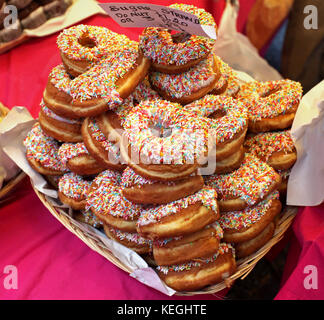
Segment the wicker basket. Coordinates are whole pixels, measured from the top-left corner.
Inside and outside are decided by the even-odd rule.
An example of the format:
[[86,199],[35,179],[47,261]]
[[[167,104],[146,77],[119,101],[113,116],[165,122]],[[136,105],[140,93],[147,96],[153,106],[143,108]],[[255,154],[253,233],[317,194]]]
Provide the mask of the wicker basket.
[[[185,296],[191,296],[199,294],[214,294],[232,285],[236,279],[244,279],[252,270],[260,259],[266,255],[272,247],[282,239],[285,232],[291,224],[297,212],[297,208],[287,206],[282,212],[273,237],[270,241],[255,253],[243,259],[237,261],[237,269],[235,273],[224,281],[215,285],[204,288],[203,290],[191,292],[177,292],[176,295]],[[113,254],[100,239],[95,237],[89,232],[84,231],[78,226],[79,222],[77,222],[64,211],[63,209],[55,207],[50,203],[49,203],[44,195],[34,188],[35,192],[39,198],[52,215],[60,221],[67,229],[73,233],[92,249],[123,270],[132,274],[132,270],[125,265],[116,257]]]

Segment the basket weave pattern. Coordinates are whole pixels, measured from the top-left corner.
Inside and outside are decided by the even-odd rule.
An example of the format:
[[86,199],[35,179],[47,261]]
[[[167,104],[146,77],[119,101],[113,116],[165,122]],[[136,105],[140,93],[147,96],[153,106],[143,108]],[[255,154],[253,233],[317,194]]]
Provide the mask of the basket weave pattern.
[[[198,294],[211,294],[216,293],[226,288],[231,286],[236,279],[244,279],[253,269],[259,260],[263,258],[270,250],[275,245],[283,238],[285,232],[291,224],[297,212],[297,208],[287,206],[282,212],[276,228],[274,236],[261,248],[253,254],[243,259],[237,260],[237,269],[235,273],[225,280],[215,285],[210,286],[200,291],[186,292],[177,292],[176,295],[185,296],[190,296]],[[55,218],[59,220],[68,230],[74,234],[93,250],[101,255],[118,267],[128,273],[132,273],[131,269],[120,261],[107,247],[100,239],[95,237],[90,233],[80,229],[77,222],[64,211],[63,209],[55,207],[50,203],[49,203],[44,195],[34,188],[34,191],[45,206]]]

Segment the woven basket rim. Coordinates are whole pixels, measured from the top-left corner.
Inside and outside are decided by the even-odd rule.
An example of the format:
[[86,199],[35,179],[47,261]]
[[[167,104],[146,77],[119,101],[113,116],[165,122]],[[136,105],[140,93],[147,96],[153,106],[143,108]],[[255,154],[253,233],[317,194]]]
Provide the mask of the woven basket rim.
[[[217,284],[209,286],[199,291],[183,292],[176,292],[175,295],[182,296],[191,296],[205,294],[214,294],[226,288],[230,288],[236,279],[244,279],[253,269],[259,260],[263,258],[271,249],[276,244],[283,238],[284,234],[291,224],[298,210],[298,207],[286,206],[282,212],[273,237],[261,248],[258,251],[247,257],[236,261],[237,265],[236,272],[223,281]],[[82,230],[77,225],[78,222],[71,217],[67,215],[65,211],[60,208],[54,206],[48,202],[44,194],[37,190],[31,182],[34,191],[44,205],[54,217],[60,221],[66,228],[92,249],[104,257],[112,263],[124,271],[130,274],[134,271],[125,265],[116,257],[113,254],[101,241]]]

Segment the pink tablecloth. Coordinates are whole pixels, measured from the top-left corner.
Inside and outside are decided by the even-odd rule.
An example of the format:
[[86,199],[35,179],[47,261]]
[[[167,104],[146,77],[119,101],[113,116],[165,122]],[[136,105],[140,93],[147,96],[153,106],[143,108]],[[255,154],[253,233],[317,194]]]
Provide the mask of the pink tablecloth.
[[[26,180],[15,193],[14,201],[6,204],[0,208],[0,299],[158,299],[164,299],[168,297],[140,283],[86,246],[83,242],[63,227],[43,206]],[[5,54],[0,56],[0,100],[10,108],[19,105],[27,107],[33,116],[37,117],[42,94],[50,70],[61,61],[55,45],[57,34],[40,39],[34,39]],[[286,281],[276,298],[324,298],[324,291],[319,280],[318,290],[304,289],[303,280],[307,274],[302,273],[307,264],[315,265],[318,269],[318,274],[321,278],[321,262],[323,255],[320,244],[324,242],[321,232],[323,223],[324,206],[313,209],[308,208],[300,212],[294,224],[295,235],[286,268],[285,277]],[[85,20],[84,23],[109,27],[113,31],[124,33],[136,41],[141,30],[137,29],[123,29],[107,17],[98,16]],[[197,6],[205,7],[208,11],[212,12],[218,21],[224,6],[224,1],[206,1],[195,1]],[[242,2],[238,26],[240,31],[243,27],[249,10],[254,0]],[[17,267],[17,289],[8,289],[8,277],[11,273],[10,265]],[[195,299],[216,299],[224,296],[225,291],[215,295],[194,296]],[[163,4],[168,4],[173,1],[164,1]],[[188,4],[192,1],[182,1]]]

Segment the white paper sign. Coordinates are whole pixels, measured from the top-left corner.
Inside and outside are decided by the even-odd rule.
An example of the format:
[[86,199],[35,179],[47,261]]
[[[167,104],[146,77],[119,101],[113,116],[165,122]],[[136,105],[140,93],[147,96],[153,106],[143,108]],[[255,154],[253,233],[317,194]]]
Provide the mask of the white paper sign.
[[109,14],[109,16],[121,26],[130,28],[135,27],[143,28],[146,27],[161,27],[184,32],[200,36],[208,37],[213,39],[217,39],[215,27],[200,24],[198,17],[192,14],[165,6],[151,4],[133,3],[101,3],[99,4],[105,12]]

